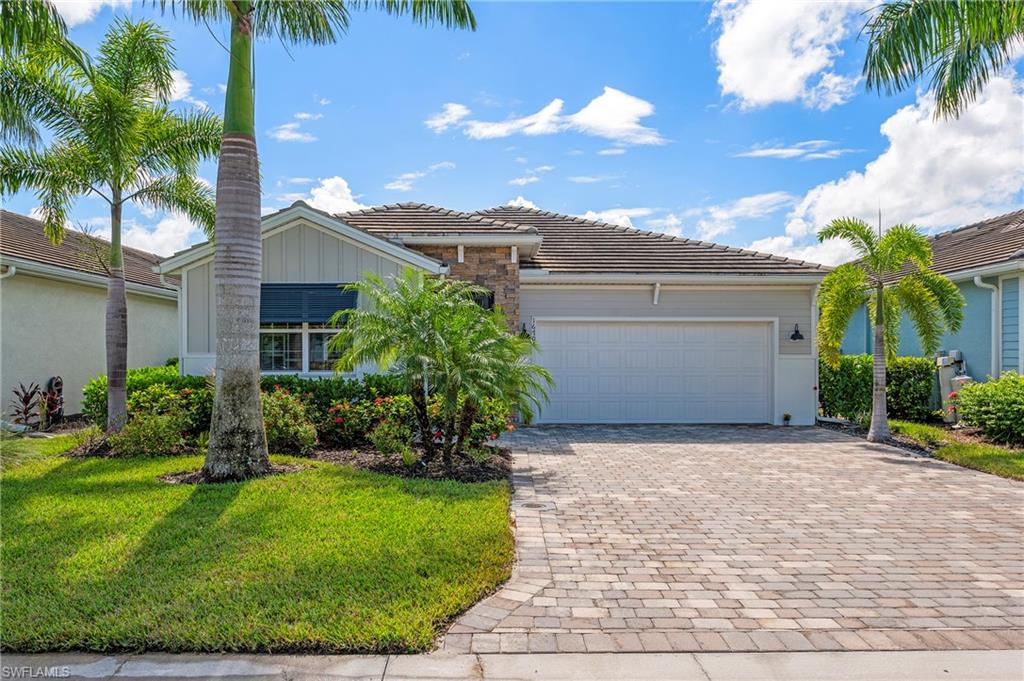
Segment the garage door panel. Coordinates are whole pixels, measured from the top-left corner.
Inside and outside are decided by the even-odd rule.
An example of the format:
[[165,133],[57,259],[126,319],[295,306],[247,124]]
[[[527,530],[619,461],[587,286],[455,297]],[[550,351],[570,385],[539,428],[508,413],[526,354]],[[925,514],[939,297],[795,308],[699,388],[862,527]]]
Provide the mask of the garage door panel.
[[591,423],[716,423],[769,421],[771,373],[769,324],[761,323],[693,322],[538,322],[537,339],[541,349],[540,362],[552,372],[555,382],[550,404],[542,412],[540,422]]

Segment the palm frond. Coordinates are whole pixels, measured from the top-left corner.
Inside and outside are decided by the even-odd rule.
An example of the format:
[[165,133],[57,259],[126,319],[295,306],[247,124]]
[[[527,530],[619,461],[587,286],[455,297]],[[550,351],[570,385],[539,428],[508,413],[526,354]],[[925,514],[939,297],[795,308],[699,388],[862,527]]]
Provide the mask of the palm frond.
[[915,226],[900,224],[889,228],[878,242],[877,255],[879,270],[886,273],[892,273],[900,271],[907,263],[911,263],[919,270],[927,270],[932,264],[932,251],[930,242]]
[[829,364],[838,365],[840,349],[853,314],[867,302],[869,283],[865,271],[853,263],[841,265],[834,269],[823,279],[819,288],[817,302],[821,312],[818,321],[817,334],[819,349],[823,357]]
[[153,23],[145,20],[135,22],[123,17],[115,20],[100,45],[96,68],[103,80],[123,96],[141,99],[156,98],[165,102],[170,98],[173,81],[174,55],[173,44],[168,33]]
[[191,174],[179,174],[159,177],[136,189],[130,197],[125,197],[135,202],[161,211],[178,212],[187,216],[201,227],[209,238],[214,238],[215,211],[214,190]]
[[65,23],[54,3],[47,0],[4,0],[0,5],[0,53],[6,57],[28,51],[35,47],[66,38],[67,28]]
[[836,238],[843,239],[851,244],[862,260],[872,267],[878,238],[874,230],[865,222],[859,218],[841,217],[833,220],[827,225],[817,232],[818,242],[823,242],[827,240]]

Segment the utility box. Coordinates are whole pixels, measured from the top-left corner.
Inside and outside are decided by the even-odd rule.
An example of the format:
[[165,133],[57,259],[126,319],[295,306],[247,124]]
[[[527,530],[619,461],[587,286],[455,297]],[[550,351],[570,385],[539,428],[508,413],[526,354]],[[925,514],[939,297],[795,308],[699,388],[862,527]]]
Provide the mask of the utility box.
[[942,408],[943,420],[948,423],[955,423],[959,420],[953,405],[952,395],[959,391],[963,385],[973,382],[972,378],[964,373],[962,354],[959,350],[953,350],[936,357],[936,361]]

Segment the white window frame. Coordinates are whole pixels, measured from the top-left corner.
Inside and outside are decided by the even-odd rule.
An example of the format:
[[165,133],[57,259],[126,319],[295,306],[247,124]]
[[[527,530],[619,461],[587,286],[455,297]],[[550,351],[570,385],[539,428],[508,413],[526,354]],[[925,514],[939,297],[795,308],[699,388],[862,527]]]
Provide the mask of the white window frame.
[[[301,348],[302,352],[301,369],[297,370],[261,370],[261,375],[304,375],[320,377],[335,376],[335,371],[316,370],[312,372],[309,368],[310,352],[310,334],[330,333],[330,327],[312,326],[307,322],[302,322],[301,327],[283,328],[268,328],[261,327],[259,331],[260,335],[266,334],[297,333],[301,334]],[[346,372],[343,376],[350,377],[355,374]]]

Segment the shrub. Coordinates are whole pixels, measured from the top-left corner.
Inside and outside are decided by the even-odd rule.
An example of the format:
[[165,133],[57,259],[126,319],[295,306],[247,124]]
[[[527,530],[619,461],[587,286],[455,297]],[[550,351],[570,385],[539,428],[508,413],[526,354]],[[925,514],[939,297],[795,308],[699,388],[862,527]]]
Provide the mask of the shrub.
[[[129,400],[135,393],[155,384],[164,384],[176,390],[188,388],[195,390],[206,388],[206,378],[202,376],[181,376],[175,367],[165,366],[163,367],[148,367],[129,369],[126,376],[126,389]],[[105,375],[101,375],[87,382],[83,390],[83,415],[98,426],[106,426],[107,410],[107,379]]]
[[359,379],[339,377],[309,378],[287,375],[264,376],[261,380],[261,387],[264,392],[280,389],[292,394],[302,394],[310,420],[318,424],[323,423],[328,417],[328,412],[331,407],[341,403],[353,403],[375,398],[398,395],[405,392],[405,386],[398,377],[390,375],[371,375]]
[[120,432],[111,435],[109,439],[112,453],[118,456],[133,457],[151,457],[181,454],[186,451],[186,442],[182,432],[182,416],[174,410],[167,413],[138,415],[127,422]]
[[[844,355],[839,358],[839,366],[834,368],[824,361],[820,362],[819,387],[819,399],[826,416],[840,416],[856,421],[870,415],[873,377],[872,355],[858,355]],[[935,370],[934,362],[928,358],[914,357],[896,357],[887,369],[887,402],[889,417],[908,420],[926,420],[933,412],[932,400]]]
[[469,445],[477,447],[487,440],[496,439],[502,432],[514,430],[510,417],[510,410],[504,402],[494,399],[487,399],[483,403],[470,430]]
[[194,438],[200,433],[209,430],[212,412],[213,391],[207,387],[197,388],[184,388],[177,390],[164,383],[157,383],[130,394],[127,402],[129,418],[150,414],[161,414],[174,412],[180,415],[182,428],[186,438]]
[[397,396],[377,397],[355,402],[341,402],[331,406],[328,410],[327,418],[319,425],[321,440],[326,444],[347,447],[352,447],[366,442],[368,432],[383,422],[391,421],[413,429],[415,422],[411,398],[405,394]]
[[371,430],[367,436],[370,442],[382,453],[386,455],[399,454],[407,465],[414,463],[416,459],[411,446],[413,437],[412,430],[408,425],[392,420],[385,420]]
[[1024,445],[1024,376],[1010,371],[997,379],[982,383],[975,383],[964,386],[955,396],[955,406],[960,417],[965,423],[979,427],[986,437],[994,442],[1019,446]]
[[317,442],[317,433],[315,427],[308,419],[305,407],[299,397],[280,388],[271,392],[262,394],[262,406],[268,447],[272,452],[290,454],[308,454]]

